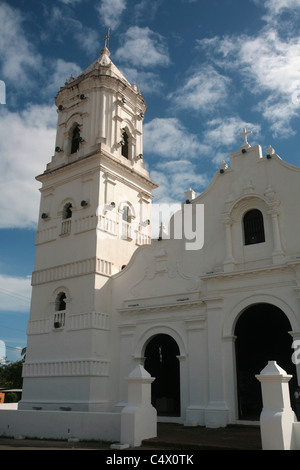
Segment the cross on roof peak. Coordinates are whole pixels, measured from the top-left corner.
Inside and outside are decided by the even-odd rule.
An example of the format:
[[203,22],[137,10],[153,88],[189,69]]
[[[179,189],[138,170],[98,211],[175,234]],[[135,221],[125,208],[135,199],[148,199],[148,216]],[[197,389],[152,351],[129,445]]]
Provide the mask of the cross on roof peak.
[[108,31],[107,35],[103,38],[104,43],[104,47],[105,49],[107,48],[108,50],[109,46],[110,32],[110,27],[108,27]]
[[109,57],[110,56],[110,52],[108,48],[109,47],[110,31],[110,27],[108,27],[108,31],[107,35],[103,38],[104,43],[104,47],[100,52],[100,56],[98,60],[99,64],[103,66],[107,66],[111,64],[111,61]]
[[244,128],[242,134],[238,136],[238,138],[242,138],[244,139],[244,143],[243,144],[240,148],[242,149],[246,148],[250,148],[252,146],[248,143],[247,139],[248,135],[251,135],[252,133],[252,131],[248,131],[248,133],[246,128]]

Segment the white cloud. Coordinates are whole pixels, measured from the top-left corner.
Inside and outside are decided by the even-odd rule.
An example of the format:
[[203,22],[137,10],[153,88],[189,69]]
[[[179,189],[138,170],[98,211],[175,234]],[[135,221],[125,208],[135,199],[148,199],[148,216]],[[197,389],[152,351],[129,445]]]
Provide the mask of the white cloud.
[[124,67],[120,66],[119,69],[130,83],[136,83],[137,87],[141,90],[142,93],[147,95],[161,93],[162,89],[163,89],[164,85],[159,75],[155,73],[149,71],[139,70],[137,68],[129,67]]
[[[24,20],[20,11],[12,8],[5,3],[0,3],[0,22],[1,26],[0,33],[0,72],[1,78],[6,82],[7,100],[7,105],[16,104],[20,96],[22,99],[30,93],[34,93],[35,99],[38,97],[49,100],[49,96],[54,96],[59,89],[71,75],[76,76],[82,71],[77,64],[60,59],[45,59],[37,52],[34,44],[28,41],[22,25]],[[83,25],[79,22],[74,20],[75,24],[73,29],[82,47],[91,50],[93,41],[95,37],[92,30],[83,31]],[[51,22],[61,21],[61,13],[58,8],[49,21]],[[44,82],[44,86],[40,86],[39,80]],[[95,47],[92,48],[94,53]]]
[[300,69],[300,37],[294,37],[290,36],[284,39],[272,28],[266,27],[257,36],[253,37],[247,35],[235,36],[228,36],[224,38],[216,37],[199,41],[199,45],[206,50],[211,57],[215,57],[219,67],[223,67],[225,71],[229,69],[235,72],[236,77],[241,77],[238,92],[250,91],[257,98],[257,105],[252,107],[258,109],[269,123],[274,135],[288,136],[293,133],[291,122],[292,118],[300,113],[300,100],[294,98],[296,88],[300,89],[299,85]]
[[174,160],[180,158],[189,158],[200,157],[202,153],[207,153],[207,148],[198,139],[196,135],[190,133],[177,118],[156,118],[144,125],[144,148],[146,152],[164,157],[165,159]]
[[181,123],[177,118],[157,118],[144,125],[144,151],[149,155],[161,157],[152,166],[150,173],[151,177],[160,187],[154,191],[155,202],[171,202],[184,200],[184,192],[192,185],[197,192],[207,184],[207,179],[206,174],[200,174],[196,163],[196,157],[200,158],[208,153],[210,149],[208,146],[202,144],[197,137],[189,132]]
[[21,278],[6,276],[0,274],[0,311],[7,311],[24,312],[28,313],[30,308],[31,290],[31,275],[25,278]]
[[199,173],[196,164],[186,159],[181,159],[174,161],[160,162],[154,166],[153,170],[150,172],[151,178],[160,186],[154,192],[155,199],[154,202],[167,202],[184,201],[185,196],[184,193],[186,191],[191,187],[197,192],[204,189],[208,183],[208,178],[206,174]]
[[30,86],[30,74],[40,72],[42,65],[42,59],[33,46],[27,39],[22,26],[23,18],[19,10],[13,8],[5,3],[0,3],[0,52],[2,65],[1,70],[3,79],[8,80],[12,83],[17,84],[19,89],[23,89]]
[[300,0],[254,0],[256,4],[260,3],[259,4],[263,3],[264,7],[267,9],[269,14],[273,17],[279,15],[283,12],[287,10],[291,10],[300,9]]
[[238,116],[226,116],[208,121],[204,129],[201,139],[187,130],[178,118],[156,118],[144,125],[144,152],[149,155],[161,157],[152,166],[150,170],[151,177],[160,187],[154,191],[155,199],[166,201],[182,200],[185,192],[191,185],[196,192],[202,190],[209,182],[208,175],[204,172],[199,174],[199,160],[205,161],[210,160],[215,166],[223,160],[228,160],[229,153],[233,151],[231,147],[236,146],[236,151],[242,144],[242,140],[237,139],[245,127],[254,134],[248,138],[250,144],[255,145],[260,135],[260,125],[245,121]]
[[[242,134],[244,128],[246,128],[254,134],[248,139],[250,144],[250,139],[254,139],[257,141],[260,131],[260,125],[249,122],[243,121],[240,117],[236,116],[231,116],[229,117],[217,118],[209,121],[206,127],[204,141],[216,149],[232,147],[233,144],[237,144],[238,140],[238,136]],[[240,145],[242,144],[242,140]]]
[[278,93],[282,96],[291,92],[295,81],[299,79],[300,69],[300,38],[291,38],[285,41],[280,39],[276,31],[268,30],[253,40],[252,38],[241,38],[240,45],[239,62],[243,65],[245,74],[249,73],[253,80],[254,91],[258,92],[262,90]]
[[6,108],[1,109],[0,118],[0,148],[1,168],[0,179],[1,189],[0,210],[0,228],[17,228],[34,227],[37,221],[39,204],[39,190],[40,184],[35,181],[35,176],[43,172],[53,153],[55,142],[57,114],[54,106],[32,106],[20,113],[9,112]]
[[51,7],[45,8],[47,15],[47,29],[43,33],[44,39],[49,38],[46,40],[52,40],[50,33],[55,35],[55,41],[63,42],[66,34],[76,41],[77,46],[88,54],[90,55],[94,55],[98,48],[100,39],[99,32],[89,27],[76,18],[74,16],[73,11],[56,5]]
[[49,63],[49,72],[47,84],[44,89],[44,94],[51,95],[55,96],[61,86],[64,86],[67,79],[69,79],[71,75],[76,78],[82,71],[80,67],[76,63],[67,62],[62,59],[57,59]]
[[147,27],[143,28],[136,26],[131,26],[123,36],[123,45],[116,51],[115,56],[121,62],[125,62],[139,68],[143,68],[161,66],[166,66],[170,64],[170,60],[168,51],[162,36],[154,32]]
[[262,112],[264,116],[270,123],[274,135],[288,136],[293,133],[290,123],[292,118],[299,113],[300,105],[293,100],[293,94],[299,82],[300,70],[300,38],[290,38],[286,40],[281,40],[275,31],[268,30],[255,39],[254,41],[249,38],[241,44],[240,57],[240,64],[243,68],[243,73],[249,77],[251,86],[254,93],[258,94],[264,92],[268,94],[267,98],[259,102],[258,107]]
[[157,12],[162,1],[163,0],[151,0],[151,2],[148,0],[140,0],[135,6],[134,10],[134,14],[135,22],[138,23],[142,20],[146,18],[146,21],[152,20],[155,16]]
[[104,25],[109,26],[113,29],[116,29],[120,23],[122,14],[126,8],[127,0],[102,0],[96,8],[98,12],[100,20]]
[[287,138],[292,136],[292,135],[296,134],[296,130],[291,126],[291,120],[299,115],[299,106],[295,106],[291,99],[284,101],[283,99],[280,103],[280,100],[276,101],[269,97],[265,102],[261,102],[256,108],[261,111],[265,119],[270,122],[270,127],[272,132],[275,137]]
[[210,160],[215,166],[223,160],[228,160],[229,155],[235,145],[237,150],[242,144],[242,140],[237,138],[245,127],[253,133],[248,139],[251,145],[255,145],[260,136],[260,125],[246,121],[237,116],[226,116],[208,121],[205,127],[201,138],[189,132],[177,118],[157,118],[144,125],[144,152],[149,155],[161,157],[158,163],[153,164],[150,171],[152,179],[160,186],[154,193],[156,198],[166,200],[180,199],[183,194],[192,184],[198,190],[209,183],[206,173],[201,174],[196,164],[200,159]]
[[90,54],[94,55],[97,51],[100,40],[98,33],[92,29],[87,27],[80,22],[76,20],[76,26],[74,31],[74,37],[81,48],[83,50]]
[[210,65],[208,66],[200,66],[189,76],[184,84],[176,92],[169,95],[169,97],[175,107],[181,109],[192,109],[192,110],[205,112],[214,110],[216,106],[223,107],[226,102],[228,93],[228,87],[231,79],[219,73]]

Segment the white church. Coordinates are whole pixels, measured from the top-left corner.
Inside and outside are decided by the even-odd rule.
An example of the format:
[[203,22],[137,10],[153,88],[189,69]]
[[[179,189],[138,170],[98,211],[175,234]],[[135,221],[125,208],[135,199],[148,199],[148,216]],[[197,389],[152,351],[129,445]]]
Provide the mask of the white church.
[[[222,427],[236,423],[257,422],[262,408],[260,385],[255,377],[271,359],[294,377],[290,383],[292,395],[300,380],[300,367],[292,362],[293,341],[300,339],[300,169],[284,162],[270,146],[264,156],[260,145],[250,146],[249,132],[243,131],[240,150],[231,154],[229,164],[222,164],[205,191],[196,197],[192,190],[188,190],[182,204],[182,211],[173,216],[169,236],[151,238],[153,189],[157,187],[150,178],[143,159],[143,119],[147,108],[144,99],[135,84],[131,85],[110,59],[110,53],[105,45],[98,59],[79,76],[68,80],[56,96],[58,118],[55,154],[45,170],[37,179],[41,184],[40,214],[36,238],[36,258],[32,281],[33,286],[26,359],[23,369],[23,394],[16,413],[27,416],[27,431],[19,427],[21,433],[28,434],[28,416],[36,416],[43,436],[63,437],[70,432],[78,436],[83,417],[95,418],[103,436],[110,438],[118,435],[119,417],[128,401],[127,376],[140,365],[155,379],[151,386],[151,401],[159,420],[193,426]],[[65,417],[60,436],[51,433],[51,414],[56,416],[56,433],[60,415]],[[184,219],[185,208],[192,217],[189,235],[180,221]],[[0,429],[13,427],[14,418]],[[71,425],[72,416],[78,417]]]

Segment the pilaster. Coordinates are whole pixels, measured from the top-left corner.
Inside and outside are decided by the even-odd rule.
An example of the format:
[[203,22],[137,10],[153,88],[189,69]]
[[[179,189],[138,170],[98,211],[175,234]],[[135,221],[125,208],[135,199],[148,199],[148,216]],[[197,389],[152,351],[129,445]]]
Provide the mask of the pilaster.
[[203,298],[207,306],[207,344],[209,345],[207,353],[208,359],[208,403],[205,409],[205,423],[206,427],[225,427],[228,423],[228,407],[225,401],[224,390],[224,379],[222,341],[222,320],[223,298]]
[[226,214],[223,217],[223,223],[225,230],[225,259],[223,263],[224,269],[225,272],[229,272],[233,271],[235,263],[235,261],[233,257],[232,240],[232,233],[231,229],[232,223],[233,223],[231,218]]

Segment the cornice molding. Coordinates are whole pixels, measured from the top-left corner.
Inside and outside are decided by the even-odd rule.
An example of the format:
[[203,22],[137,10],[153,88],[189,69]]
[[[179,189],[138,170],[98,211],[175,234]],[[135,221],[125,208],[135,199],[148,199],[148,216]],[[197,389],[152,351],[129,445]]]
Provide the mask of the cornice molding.
[[222,278],[231,278],[245,276],[255,277],[259,274],[265,273],[268,274],[271,272],[278,272],[288,270],[296,264],[300,264],[300,259],[298,262],[294,261],[278,265],[268,265],[263,267],[253,268],[246,270],[239,270],[228,272],[212,272],[204,275],[200,275],[200,280],[206,280]]
[[32,286],[38,285],[65,279],[81,276],[89,274],[99,274],[104,275],[108,277],[111,276],[113,268],[113,263],[103,259],[94,257],[87,259],[78,261],[71,263],[55,266],[45,269],[34,271],[32,275]]
[[193,301],[183,301],[181,302],[162,305],[140,306],[136,302],[135,306],[131,307],[122,308],[118,309],[120,314],[137,314],[152,313],[156,312],[156,313],[187,310],[193,310],[202,308],[204,305],[204,300],[195,300]]
[[[134,168],[133,167],[129,167],[125,164],[120,159],[105,151],[100,142],[97,149],[88,154],[77,159],[71,162],[66,163],[52,169],[47,170],[43,173],[35,177],[37,181],[45,184],[49,181],[53,188],[55,186],[53,179],[58,175],[62,175],[65,173],[69,173],[71,167],[75,168],[76,166],[80,168],[86,164],[87,160],[91,162],[95,161],[96,165],[94,171],[97,172],[101,171],[109,172],[110,170],[112,176],[127,182],[124,177],[127,176],[132,179],[134,178],[141,182],[151,190],[158,187],[151,179]],[[77,175],[67,176],[67,178],[57,184],[65,184],[66,180],[73,180],[82,177],[82,173]],[[116,169],[117,173],[113,173],[111,168],[107,168],[105,165],[111,164],[112,167]],[[91,168],[89,168],[87,172],[91,173]],[[43,191],[49,188],[48,187],[41,190]],[[118,173],[124,175],[121,177]]]

